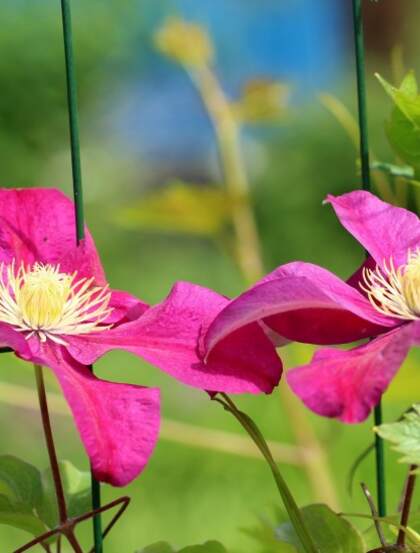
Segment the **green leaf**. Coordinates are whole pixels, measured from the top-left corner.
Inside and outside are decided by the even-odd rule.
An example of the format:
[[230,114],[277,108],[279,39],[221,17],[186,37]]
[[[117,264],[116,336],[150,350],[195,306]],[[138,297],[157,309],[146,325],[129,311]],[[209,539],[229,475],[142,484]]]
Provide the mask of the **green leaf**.
[[143,549],[138,551],[137,553],[176,553],[174,549],[166,542],[158,542],[158,543],[150,545]]
[[[321,504],[314,504],[300,509],[306,525],[320,553],[365,553],[366,549],[362,538],[355,528],[345,519],[333,512],[328,506]],[[305,553],[299,539],[290,522],[286,522],[277,529],[277,533],[278,539],[294,546],[298,553]]]
[[5,455],[0,457],[0,523],[18,528],[26,531],[35,536],[39,535],[46,531],[46,527],[36,514],[36,509],[40,502],[42,497],[41,475],[35,467],[13,456]]
[[227,553],[227,552],[223,545],[218,542],[214,541],[209,541],[204,544],[200,545],[186,547],[180,550],[178,553]]
[[164,232],[171,232],[213,237],[220,233],[229,220],[232,203],[228,195],[221,187],[195,185],[178,181],[174,181],[159,191],[143,198],[131,206],[120,209],[116,216],[116,222],[124,227],[150,230]]
[[391,145],[397,154],[407,163],[416,168],[420,168],[420,98],[416,79],[414,73],[410,71],[404,79],[399,88],[394,87],[378,74],[377,77],[384,89],[394,102],[395,106],[391,116],[390,120],[386,122],[386,134]]
[[[90,485],[90,472],[79,471],[70,461],[60,461],[59,466],[65,495],[67,503],[68,513],[70,517],[76,517],[91,510],[92,507]],[[53,478],[50,467],[42,473],[43,498],[38,510],[41,518],[50,528],[54,528],[58,524],[59,520],[57,503]]]
[[24,506],[15,505],[8,500],[5,496],[0,496],[0,524],[11,526],[28,532],[34,536],[40,535],[47,530],[44,524],[36,515],[31,513],[31,511],[23,507]]
[[405,414],[403,420],[393,423],[382,424],[374,429],[382,438],[394,444],[393,449],[403,454],[403,458],[400,458],[400,462],[411,464],[420,464],[420,404],[413,405],[413,410]]
[[166,542],[159,542],[155,544],[148,546],[136,553],[227,553],[226,549],[218,542],[214,541],[209,541],[204,544],[200,545],[190,546],[183,548],[177,552]]

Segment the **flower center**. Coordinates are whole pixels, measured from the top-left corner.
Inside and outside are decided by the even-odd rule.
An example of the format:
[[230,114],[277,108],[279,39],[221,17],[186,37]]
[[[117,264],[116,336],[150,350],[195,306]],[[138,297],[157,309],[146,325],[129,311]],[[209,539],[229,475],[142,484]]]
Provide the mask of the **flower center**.
[[395,269],[392,258],[387,265],[384,261],[382,270],[378,265],[374,270],[364,269],[363,274],[363,281],[360,285],[362,289],[366,292],[371,303],[379,312],[386,315],[406,320],[413,320],[420,319],[420,248],[413,252],[409,251],[407,258],[407,263]]
[[0,321],[13,325],[18,331],[28,332],[26,339],[36,334],[43,343],[48,338],[60,344],[66,345],[65,341],[58,336],[85,334],[104,330],[110,327],[102,324],[112,310],[109,306],[110,294],[107,286],[101,287],[93,285],[94,278],[84,278],[76,280],[77,272],[70,274],[60,272],[60,267],[48,264],[35,263],[31,268],[25,268],[23,263],[16,272],[14,260],[10,265],[0,264]]

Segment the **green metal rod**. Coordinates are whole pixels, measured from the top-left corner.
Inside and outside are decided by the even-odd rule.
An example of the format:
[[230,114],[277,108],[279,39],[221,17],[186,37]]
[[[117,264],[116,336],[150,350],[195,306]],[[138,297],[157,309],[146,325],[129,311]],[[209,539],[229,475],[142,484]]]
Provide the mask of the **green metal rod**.
[[75,204],[76,226],[76,238],[78,244],[84,237],[84,221],[83,198],[81,168],[80,149],[79,130],[77,96],[77,85],[74,60],[73,47],[70,0],[61,0],[63,30],[66,72],[69,121],[73,183],[73,191]]
[[358,103],[358,111],[360,135],[360,147],[363,189],[370,190],[371,186],[368,133],[367,113],[366,90],[364,37],[363,28],[362,0],[353,0],[353,14],[356,63]]
[[[61,0],[61,4],[64,44],[66,73],[67,93],[67,103],[68,107],[71,151],[74,203],[75,201],[76,237],[76,241],[78,245],[84,237],[84,220],[83,197],[79,131],[77,97],[77,85],[73,50],[72,29],[70,0]],[[100,514],[93,517],[94,549],[95,553],[103,553],[102,518]],[[95,510],[101,508],[101,501],[100,484],[94,477],[92,472],[92,481],[91,485],[92,499],[92,508]]]
[[[95,553],[103,553],[103,542],[102,523],[102,519],[100,515],[93,516],[93,518],[94,548]],[[92,472],[91,480],[92,502],[93,509],[98,509],[101,505],[101,489],[99,483],[94,477]]]
[[[362,185],[364,190],[370,190],[371,186],[368,133],[366,91],[365,58],[362,4],[362,0],[352,0],[353,9],[354,36],[357,79],[358,106],[360,137],[360,148],[362,175]],[[379,516],[386,516],[385,464],[384,453],[384,447],[382,438],[377,435],[375,437],[375,454],[378,508]],[[382,401],[375,407],[374,416],[376,426],[382,424],[383,419],[382,414]]]

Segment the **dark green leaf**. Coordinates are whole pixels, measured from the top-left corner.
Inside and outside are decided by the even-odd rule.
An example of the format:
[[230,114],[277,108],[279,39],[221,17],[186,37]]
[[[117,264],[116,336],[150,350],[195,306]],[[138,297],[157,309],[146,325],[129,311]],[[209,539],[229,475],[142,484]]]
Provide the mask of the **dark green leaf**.
[[[362,538],[355,528],[345,519],[339,516],[331,510],[328,506],[321,504],[314,504],[301,509],[302,516],[311,535],[320,553],[365,553],[366,549]],[[277,536],[280,541],[284,541],[294,546],[299,553],[304,553],[301,543],[289,521],[280,526],[277,530]]]
[[5,455],[0,457],[0,523],[18,528],[26,531],[36,536],[46,531],[46,527],[36,515],[36,509],[40,502],[42,497],[41,477],[39,471],[33,466],[13,456]]

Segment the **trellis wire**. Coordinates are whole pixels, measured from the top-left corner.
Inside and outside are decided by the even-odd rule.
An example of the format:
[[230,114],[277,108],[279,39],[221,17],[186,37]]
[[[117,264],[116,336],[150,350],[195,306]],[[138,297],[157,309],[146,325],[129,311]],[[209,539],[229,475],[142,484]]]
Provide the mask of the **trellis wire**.
[[[76,231],[76,240],[78,245],[84,237],[84,217],[80,149],[77,97],[77,86],[74,61],[71,16],[70,0],[61,0],[61,4],[65,59],[67,91],[67,104],[69,119],[73,188],[75,207]],[[102,521],[100,513],[93,517],[94,547],[95,553],[103,553]],[[92,506],[94,510],[101,508],[100,484],[94,477],[92,472]]]
[[[353,13],[354,35],[357,78],[358,108],[360,136],[360,148],[363,189],[370,190],[371,186],[370,177],[369,145],[368,138],[367,112],[366,93],[365,58],[362,4],[362,0],[352,0],[353,6]],[[384,461],[384,446],[382,438],[375,434],[375,453],[378,506],[378,512],[381,517],[386,516],[385,464]],[[383,420],[382,413],[382,403],[380,400],[374,411],[374,419],[376,427],[381,424]]]

